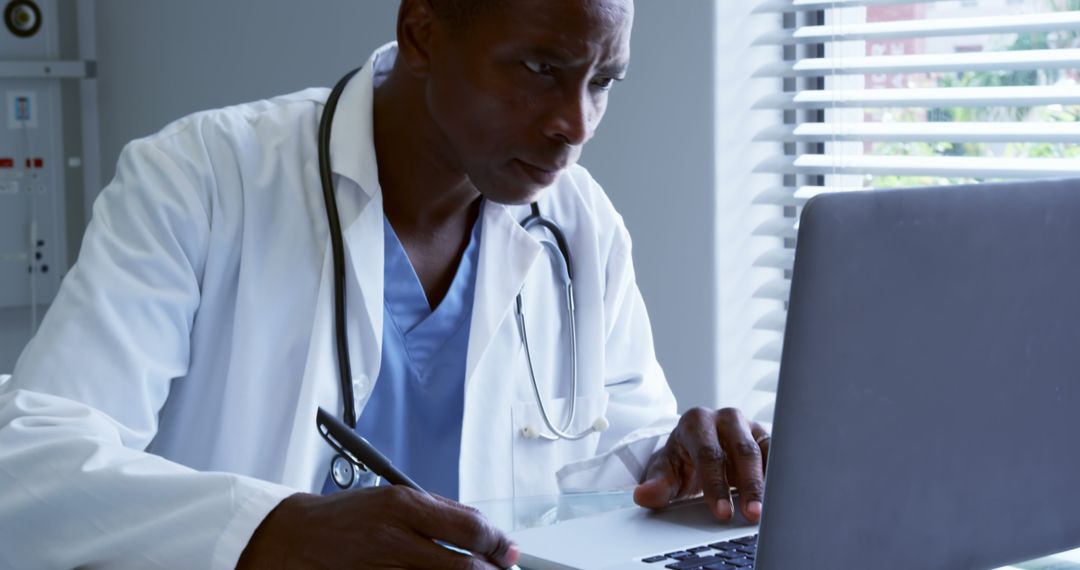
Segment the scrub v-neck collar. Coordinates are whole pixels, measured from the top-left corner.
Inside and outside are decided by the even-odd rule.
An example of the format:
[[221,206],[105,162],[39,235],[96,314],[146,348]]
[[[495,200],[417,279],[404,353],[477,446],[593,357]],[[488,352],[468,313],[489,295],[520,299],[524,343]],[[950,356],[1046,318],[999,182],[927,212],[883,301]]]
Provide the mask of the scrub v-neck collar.
[[384,215],[385,273],[384,295],[386,312],[403,338],[412,363],[418,371],[424,371],[431,360],[452,336],[456,330],[470,318],[471,312],[481,229],[481,217],[477,218],[471,231],[469,240],[447,293],[437,307],[431,309],[427,296],[410,260],[388,219]]

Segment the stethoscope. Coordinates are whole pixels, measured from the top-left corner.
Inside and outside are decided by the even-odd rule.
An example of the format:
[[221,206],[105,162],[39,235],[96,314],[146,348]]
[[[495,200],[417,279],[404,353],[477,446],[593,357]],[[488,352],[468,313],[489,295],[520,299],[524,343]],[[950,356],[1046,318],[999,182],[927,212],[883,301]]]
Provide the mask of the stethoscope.
[[[521,435],[527,439],[560,440],[578,440],[609,427],[606,418],[600,417],[584,430],[574,433],[569,430],[576,417],[577,371],[577,347],[571,255],[567,241],[559,227],[551,220],[541,215],[537,202],[532,202],[530,214],[519,223],[527,231],[539,227],[550,233],[554,240],[544,239],[538,240],[552,257],[559,260],[557,273],[565,293],[566,315],[569,325],[569,341],[571,360],[571,386],[567,418],[559,428],[553,424],[538,386],[528,342],[522,296],[520,290],[516,297],[515,310],[519,333],[523,344],[533,391],[542,420],[550,434],[528,425],[521,430]],[[344,251],[340,220],[335,199],[330,158],[330,143],[332,124],[338,102],[347,84],[361,68],[357,68],[342,77],[332,90],[325,104],[318,130],[318,155],[321,183],[331,238],[334,286],[335,342],[344,412],[344,421],[352,430],[357,426],[346,320],[345,273]],[[367,467],[337,452],[331,461],[331,476],[337,486],[343,489],[351,487],[356,477],[357,470],[368,472]]]

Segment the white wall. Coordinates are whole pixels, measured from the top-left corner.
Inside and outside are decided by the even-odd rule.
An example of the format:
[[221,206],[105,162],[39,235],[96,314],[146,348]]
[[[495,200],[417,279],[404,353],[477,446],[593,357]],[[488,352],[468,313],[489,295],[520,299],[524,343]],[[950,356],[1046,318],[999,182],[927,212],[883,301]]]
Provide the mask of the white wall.
[[714,2],[701,0],[641,0],[637,1],[628,80],[616,86],[612,94],[607,115],[594,141],[586,148],[582,161],[602,184],[625,219],[633,239],[638,282],[650,312],[658,355],[682,408],[717,403],[716,380],[717,372],[715,237],[715,124],[714,43]]
[[147,2],[140,0],[95,0],[99,83],[99,102],[103,179],[107,182],[112,176],[120,149],[131,139],[151,134],[169,122],[191,112],[260,99],[313,86],[331,86],[345,72],[364,63],[371,51],[394,38],[397,3],[391,0],[324,0],[298,3],[293,0],[226,1],[214,0],[185,0],[181,2]]
[[[634,239],[638,280],[651,313],[659,356],[683,408],[717,401],[715,201],[714,2],[701,0],[660,1],[638,1],[629,79],[615,88],[606,120],[582,159],[622,211]],[[173,119],[197,110],[267,97],[315,85],[331,85],[344,71],[363,63],[371,50],[394,37],[397,3],[392,0],[326,0],[301,4],[286,0],[263,0],[259,2],[95,0],[101,168],[103,181],[110,180],[120,148],[129,140],[152,133]],[[12,366],[0,359],[0,371]]]

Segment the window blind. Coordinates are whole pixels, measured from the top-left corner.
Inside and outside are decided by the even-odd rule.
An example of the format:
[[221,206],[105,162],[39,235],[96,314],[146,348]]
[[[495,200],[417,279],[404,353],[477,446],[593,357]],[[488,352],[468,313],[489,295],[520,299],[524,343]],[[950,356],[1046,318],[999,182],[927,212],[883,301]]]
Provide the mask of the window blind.
[[756,14],[773,14],[784,21],[782,28],[768,31],[754,40],[755,49],[774,49],[779,57],[754,71],[755,78],[776,78],[777,90],[754,103],[755,112],[783,114],[783,123],[754,133],[754,144],[771,146],[776,151],[754,167],[754,172],[776,181],[755,194],[752,202],[774,213],[754,229],[753,236],[773,244],[753,262],[755,267],[775,269],[775,277],[755,288],[753,298],[773,300],[778,308],[760,315],[751,328],[768,334],[752,355],[755,360],[771,364],[763,376],[747,380],[753,384],[750,413],[759,421],[772,422],[772,401],[776,390],[799,213],[808,199],[823,192],[1080,175],[1080,0],[763,0],[753,9]]

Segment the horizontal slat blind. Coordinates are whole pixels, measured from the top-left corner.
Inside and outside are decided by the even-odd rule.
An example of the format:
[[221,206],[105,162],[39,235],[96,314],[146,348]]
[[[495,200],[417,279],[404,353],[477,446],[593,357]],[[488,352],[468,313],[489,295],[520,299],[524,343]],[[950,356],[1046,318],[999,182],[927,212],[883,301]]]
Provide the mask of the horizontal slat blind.
[[944,54],[822,58],[802,60],[795,62],[779,62],[763,67],[755,73],[754,77],[819,76],[849,74],[921,73],[940,71],[984,71],[1071,68],[1080,67],[1080,49],[1062,49],[1058,50],[1032,50],[1009,52]]
[[752,230],[753,237],[776,244],[753,260],[754,267],[776,271],[776,278],[758,285],[751,297],[784,302],[782,308],[763,313],[752,322],[755,333],[769,333],[751,351],[756,361],[775,364],[763,376],[748,378],[750,411],[759,421],[772,421],[772,397],[776,389],[799,214],[806,202],[816,194],[873,188],[916,186],[962,182],[1080,176],[1080,0],[762,0],[753,11],[784,18],[785,28],[762,34],[753,44],[785,55],[755,70],[754,77],[776,80],[777,91],[755,102],[755,112],[783,114],[783,124],[755,132],[755,144],[772,146],[776,154],[755,165],[754,173],[776,179],[754,196],[753,203],[774,213]]
[[763,0],[755,10],[756,13],[814,11],[857,6],[873,6],[920,3],[929,0]]
[[1071,30],[1080,30],[1080,13],[1051,13],[1047,14],[1016,15],[946,19],[931,21],[906,21],[827,26],[804,26],[797,29],[789,29],[764,35],[755,41],[755,45],[777,45],[795,43],[816,43],[832,41],[873,40],[920,37],[930,37],[1003,33],[1026,33]]
[[776,94],[764,97],[755,104],[755,109],[809,109],[906,107],[910,108],[1023,106],[1068,105],[1080,105],[1080,90],[1073,86],[1047,87],[1006,86],[970,88],[962,87],[940,88],[866,89],[851,89],[837,90],[829,89]]
[[932,141],[963,142],[1039,142],[1080,143],[1080,123],[1011,123],[972,122],[962,123],[808,123],[770,128],[757,133],[755,141],[784,141],[788,142],[807,141],[825,142],[832,141],[886,141],[909,142]]
[[1080,174],[1080,158],[1005,158],[983,157],[908,156],[826,155],[806,154],[794,157],[778,157],[764,162],[756,168],[757,172],[796,174],[842,175],[846,174],[869,175],[917,175],[943,177],[1033,179],[1063,177]]

